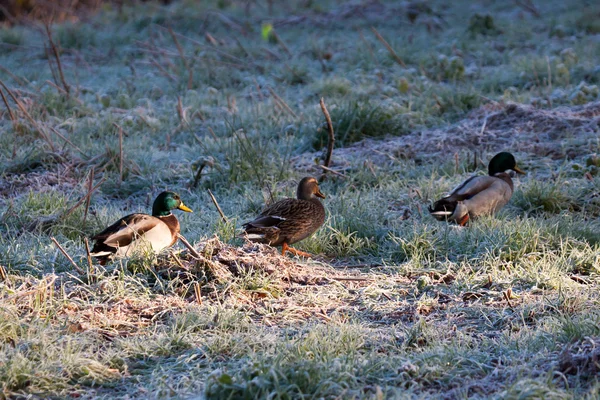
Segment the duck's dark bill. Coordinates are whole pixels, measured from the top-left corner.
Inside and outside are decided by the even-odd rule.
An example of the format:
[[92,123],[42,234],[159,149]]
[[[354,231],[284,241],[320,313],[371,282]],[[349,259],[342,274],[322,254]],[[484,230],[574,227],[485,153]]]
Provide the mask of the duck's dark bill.
[[525,174],[527,173],[519,168],[520,167],[514,166],[513,170],[518,173],[521,174]]

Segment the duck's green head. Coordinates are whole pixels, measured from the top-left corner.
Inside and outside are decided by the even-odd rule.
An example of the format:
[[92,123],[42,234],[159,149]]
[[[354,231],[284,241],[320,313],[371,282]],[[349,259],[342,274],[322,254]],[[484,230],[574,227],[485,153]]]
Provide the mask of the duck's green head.
[[179,195],[173,192],[169,191],[164,191],[158,195],[153,204],[152,213],[153,216],[166,216],[170,214],[172,209],[178,209],[187,212],[192,212],[192,210],[186,206],[184,204],[181,200]]
[[508,170],[512,170],[520,174],[525,174],[525,172],[519,168],[517,166],[515,158],[511,153],[507,152],[500,152],[493,157],[489,162],[488,171],[490,176],[493,176],[498,173],[507,171]]

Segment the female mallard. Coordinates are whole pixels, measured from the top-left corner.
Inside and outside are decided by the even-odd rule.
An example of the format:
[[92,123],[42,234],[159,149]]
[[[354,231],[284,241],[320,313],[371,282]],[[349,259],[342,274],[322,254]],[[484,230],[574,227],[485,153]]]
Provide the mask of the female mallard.
[[159,194],[153,204],[152,215],[138,213],[125,216],[101,232],[91,238],[96,241],[91,253],[104,265],[110,256],[121,257],[131,255],[139,248],[145,245],[150,245],[153,251],[158,253],[164,248],[172,246],[177,241],[177,235],[180,231],[180,224],[176,217],[170,211],[174,209],[178,209],[187,212],[193,211],[183,204],[178,194],[168,191]]
[[266,207],[256,219],[243,225],[245,230],[246,237],[251,241],[269,244],[273,246],[282,246],[282,256],[288,251],[296,255],[310,257],[310,254],[288,247],[292,244],[302,240],[314,233],[325,222],[325,209],[319,198],[325,199],[325,195],[320,192],[317,180],[311,177],[305,177],[300,181],[297,191],[297,199],[287,198]]
[[514,157],[510,152],[500,152],[491,159],[488,168],[489,176],[474,176],[468,179],[455,189],[450,195],[435,202],[433,208],[429,206],[429,212],[437,219],[441,221],[446,220],[456,222],[463,227],[471,219],[482,215],[493,214],[507,204],[513,193],[514,188],[511,176],[512,171],[522,174],[526,173],[518,168]]

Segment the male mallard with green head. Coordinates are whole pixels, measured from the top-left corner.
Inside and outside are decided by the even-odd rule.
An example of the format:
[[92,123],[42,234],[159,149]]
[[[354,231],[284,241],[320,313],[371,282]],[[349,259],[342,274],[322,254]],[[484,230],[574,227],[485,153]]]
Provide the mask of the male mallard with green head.
[[96,241],[91,253],[103,266],[110,257],[121,257],[131,255],[139,248],[145,245],[150,245],[153,251],[157,253],[163,249],[171,246],[177,241],[177,235],[180,231],[180,224],[176,217],[170,212],[175,208],[186,212],[193,212],[181,200],[179,195],[170,191],[166,191],[159,194],[153,204],[152,215],[138,213],[125,216],[101,232],[91,238]]
[[282,256],[288,251],[294,254],[310,258],[310,254],[294,249],[288,246],[306,238],[314,233],[325,221],[325,209],[319,198],[324,199],[325,195],[321,193],[316,179],[312,177],[305,177],[299,183],[297,190],[297,199],[288,198],[267,206],[255,220],[244,224],[245,236],[251,241],[268,244],[272,246],[282,246]]
[[433,207],[429,206],[429,212],[437,219],[441,221],[445,220],[455,222],[463,227],[468,221],[482,215],[494,214],[507,204],[513,194],[514,186],[511,177],[512,171],[521,174],[526,173],[517,167],[515,158],[511,153],[502,152],[495,155],[490,161],[488,168],[488,176],[474,176],[468,179],[456,188],[450,195],[435,202]]

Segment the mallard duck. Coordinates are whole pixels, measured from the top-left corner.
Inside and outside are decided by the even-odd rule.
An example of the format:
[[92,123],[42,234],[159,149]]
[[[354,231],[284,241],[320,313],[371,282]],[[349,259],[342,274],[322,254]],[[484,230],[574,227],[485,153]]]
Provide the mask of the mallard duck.
[[104,265],[109,258],[127,256],[133,254],[140,246],[150,245],[153,251],[158,253],[164,248],[172,246],[177,241],[177,235],[180,231],[180,224],[176,217],[170,212],[175,208],[186,212],[193,212],[181,200],[179,195],[170,191],[166,191],[159,194],[153,204],[152,215],[138,213],[125,216],[91,238],[96,241],[91,253]]
[[517,167],[515,158],[511,153],[502,152],[495,155],[490,161],[488,167],[488,176],[473,176],[454,189],[450,195],[435,202],[433,208],[429,206],[429,212],[437,219],[441,221],[445,220],[455,222],[463,227],[469,220],[488,214],[494,214],[507,204],[513,193],[514,188],[511,176],[515,173],[524,174],[526,173]]
[[274,203],[266,207],[256,219],[243,225],[245,230],[243,237],[247,238],[252,241],[282,247],[282,256],[288,251],[298,256],[310,257],[310,254],[294,249],[288,246],[306,238],[315,232],[325,221],[325,209],[319,198],[325,199],[319,188],[317,180],[312,177],[305,177],[299,183],[297,190],[297,199],[288,198]]

